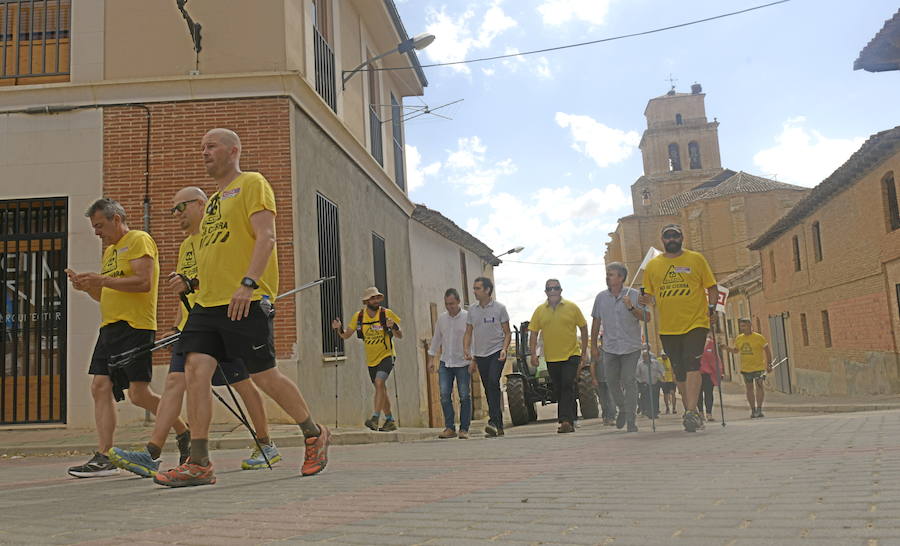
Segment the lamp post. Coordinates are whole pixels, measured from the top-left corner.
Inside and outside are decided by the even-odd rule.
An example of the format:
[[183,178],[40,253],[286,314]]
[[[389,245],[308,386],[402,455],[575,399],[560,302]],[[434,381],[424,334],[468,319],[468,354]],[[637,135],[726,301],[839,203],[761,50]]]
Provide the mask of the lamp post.
[[342,89],[344,89],[347,82],[351,79],[353,75],[372,63],[388,55],[395,53],[407,53],[413,49],[418,50],[424,49],[434,41],[435,36],[428,33],[423,33],[403,41],[396,47],[388,51],[366,60],[352,70],[348,71],[342,71]]
[[524,246],[517,246],[507,251],[497,255],[494,257],[498,258],[505,255],[509,254],[518,253],[524,250]]

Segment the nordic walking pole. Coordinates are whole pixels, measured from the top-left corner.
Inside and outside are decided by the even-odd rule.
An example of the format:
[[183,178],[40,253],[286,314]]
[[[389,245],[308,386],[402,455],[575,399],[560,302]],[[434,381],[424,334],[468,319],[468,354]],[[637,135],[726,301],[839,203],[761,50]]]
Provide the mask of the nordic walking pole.
[[338,401],[339,397],[338,384],[338,371],[337,348],[336,344],[334,348],[335,362],[335,367],[334,365],[335,373],[335,429],[338,429]]
[[[719,346],[717,340],[714,339],[716,359],[716,371],[718,378],[718,385],[717,385],[720,403],[721,419],[722,428],[726,426],[722,389],[723,369]],[[714,338],[715,338],[718,331],[718,316],[716,313],[714,323],[711,319],[711,325],[713,328]]]
[[[399,394],[397,386],[397,375],[396,371],[392,374],[394,379],[395,397],[395,405],[397,409],[397,414],[396,419],[398,428],[400,424],[399,421],[400,411],[399,398]],[[396,358],[392,356],[392,362],[395,364]]]
[[[647,320],[644,320],[643,323],[644,336],[647,347],[647,354],[644,359],[647,366],[648,376],[648,381],[647,385],[648,391],[648,399],[650,403],[651,428],[654,433],[656,431],[655,420],[655,411],[652,393],[652,374],[651,361],[649,351],[650,346],[649,341],[649,332]],[[641,295],[645,295],[644,287],[641,287],[640,291]],[[646,308],[643,313],[645,319],[647,318]]]

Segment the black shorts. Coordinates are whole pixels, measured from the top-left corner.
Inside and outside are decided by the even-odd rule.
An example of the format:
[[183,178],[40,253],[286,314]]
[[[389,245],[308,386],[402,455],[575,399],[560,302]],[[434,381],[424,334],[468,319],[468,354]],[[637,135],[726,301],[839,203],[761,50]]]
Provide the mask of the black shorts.
[[661,382],[660,385],[661,385],[661,389],[664,394],[668,394],[675,391],[675,383],[673,382]]
[[394,358],[389,356],[384,359],[376,366],[368,366],[368,371],[373,385],[379,372],[383,372],[385,375],[385,380],[387,379],[394,367]]
[[258,301],[251,302],[248,317],[233,322],[227,315],[228,305],[210,307],[194,306],[181,334],[178,346],[175,352],[179,354],[198,353],[209,355],[220,362],[238,360],[242,360],[246,369],[251,375],[276,367],[272,317],[263,312]]
[[706,337],[709,330],[701,327],[693,329],[686,333],[678,335],[659,335],[665,352],[669,356],[675,381],[680,382],[686,381],[687,372],[700,371],[700,360],[706,344]]
[[[215,371],[212,378],[212,385],[217,386],[223,386],[226,384],[233,384],[245,380],[249,378],[249,374],[241,360],[220,362]],[[185,355],[173,353],[171,359],[168,373],[184,373],[186,359]]]
[[[125,321],[117,321],[100,328],[99,335],[92,356],[88,373],[92,375],[110,375],[109,364],[110,357],[144,345],[152,344],[155,339],[155,330],[134,329]],[[150,382],[152,377],[152,354],[148,351],[134,359],[124,370],[129,382]]]
[[762,381],[765,377],[765,371],[759,370],[760,371],[746,372],[740,372],[744,379],[745,384],[750,384],[756,381]]

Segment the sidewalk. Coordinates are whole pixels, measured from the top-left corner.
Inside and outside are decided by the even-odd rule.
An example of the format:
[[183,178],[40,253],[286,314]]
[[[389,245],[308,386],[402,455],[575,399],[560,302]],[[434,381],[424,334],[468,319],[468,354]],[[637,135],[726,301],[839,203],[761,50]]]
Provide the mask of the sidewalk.
[[[812,413],[837,413],[886,410],[900,409],[900,395],[824,396],[817,396],[797,394],[787,394],[776,391],[766,390],[764,408],[771,411],[778,411]],[[726,408],[743,409],[750,410],[743,387],[735,383],[723,383],[723,400]],[[716,404],[718,404],[718,392],[715,392]]]

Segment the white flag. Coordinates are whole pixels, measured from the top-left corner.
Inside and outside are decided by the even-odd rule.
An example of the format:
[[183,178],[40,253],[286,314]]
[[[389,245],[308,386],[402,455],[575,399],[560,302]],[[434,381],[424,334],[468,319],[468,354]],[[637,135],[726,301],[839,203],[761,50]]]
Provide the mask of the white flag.
[[634,284],[639,273],[646,268],[647,264],[655,257],[662,254],[662,252],[654,247],[650,247],[648,251],[640,265],[633,275],[631,283],[628,288],[632,288]]
[[718,299],[716,305],[716,311],[718,312],[725,313],[725,306],[730,290],[722,285],[717,285],[718,293]]

